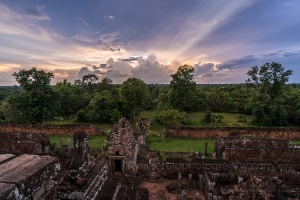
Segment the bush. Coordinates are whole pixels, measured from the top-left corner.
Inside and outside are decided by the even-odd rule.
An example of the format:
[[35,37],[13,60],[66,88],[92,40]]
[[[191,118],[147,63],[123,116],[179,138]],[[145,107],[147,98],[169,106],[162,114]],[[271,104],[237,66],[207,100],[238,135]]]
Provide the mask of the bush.
[[122,118],[122,116],[120,112],[116,109],[113,109],[113,110],[110,115],[110,121],[113,123],[117,123],[120,118]]
[[247,121],[247,119],[245,115],[239,114],[236,116],[237,122],[242,123],[246,123]]
[[221,123],[224,118],[224,116],[220,114],[215,114],[217,115],[213,115],[213,116],[215,120],[213,121],[218,120],[216,121]]
[[207,110],[205,113],[204,118],[201,120],[206,123],[211,123],[215,121],[214,116],[211,112],[212,111]]

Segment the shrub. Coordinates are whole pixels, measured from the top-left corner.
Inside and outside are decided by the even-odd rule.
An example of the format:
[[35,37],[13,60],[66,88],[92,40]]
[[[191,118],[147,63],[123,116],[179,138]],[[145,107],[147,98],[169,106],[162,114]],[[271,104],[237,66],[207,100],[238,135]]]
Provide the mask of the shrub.
[[248,122],[247,121],[247,119],[245,115],[239,114],[237,115],[236,116],[237,122],[244,123]]

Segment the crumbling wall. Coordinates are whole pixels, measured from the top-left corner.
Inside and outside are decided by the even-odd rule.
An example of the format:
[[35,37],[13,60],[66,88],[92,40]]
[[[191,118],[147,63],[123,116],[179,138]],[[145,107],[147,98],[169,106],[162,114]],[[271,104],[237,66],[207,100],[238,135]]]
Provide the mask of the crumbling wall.
[[41,153],[43,149],[47,146],[49,147],[50,145],[50,141],[46,134],[34,134],[28,133],[4,132],[0,132],[0,153],[18,153],[25,154],[23,153],[33,154],[37,154]]
[[291,140],[291,139],[295,140],[300,139],[300,128],[273,128],[251,127],[178,127],[174,127],[169,129],[169,135],[174,137],[191,138],[216,138],[220,137],[239,136],[245,137],[245,136],[265,138],[272,139],[287,139]]
[[0,131],[3,132],[27,133],[31,133],[32,134],[37,133],[41,133],[55,135],[72,135],[76,132],[84,132],[89,136],[102,135],[104,131],[100,129],[93,125],[42,125],[44,126],[36,125],[18,125],[4,124],[0,124]]

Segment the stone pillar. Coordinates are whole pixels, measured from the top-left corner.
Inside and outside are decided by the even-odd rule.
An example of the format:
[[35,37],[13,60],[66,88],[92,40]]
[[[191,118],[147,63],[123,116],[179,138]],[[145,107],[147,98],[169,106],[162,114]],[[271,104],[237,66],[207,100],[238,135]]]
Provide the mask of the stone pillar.
[[199,175],[199,189],[202,189],[203,187],[203,175]]
[[109,170],[111,174],[113,170],[112,171],[112,166],[111,159],[108,159]]
[[61,138],[60,141],[60,148],[62,151],[63,147],[63,138]]
[[122,164],[122,175],[126,174],[125,173],[125,160],[123,159],[121,160]]
[[182,190],[181,193],[181,199],[183,200],[187,200],[187,194],[185,190]]
[[72,150],[71,149],[70,144],[70,139],[68,139],[67,142],[68,147],[68,151]]
[[178,187],[181,188],[181,177],[182,177],[180,172],[178,172]]
[[224,159],[225,161],[226,157],[226,153],[224,151],[222,154],[222,159]]
[[42,145],[38,144],[36,146],[36,153],[39,154],[40,154],[42,149],[41,150],[41,146]]
[[215,159],[216,159],[216,152],[213,152],[212,154],[212,158]]
[[49,154],[49,146],[47,146],[43,147],[45,148],[45,153],[48,154]]
[[208,143],[206,141],[205,146],[205,156],[209,155],[207,153],[208,146]]
[[200,200],[200,195],[199,191],[196,191],[195,194],[195,200]]
[[207,198],[208,196],[207,200],[212,200],[212,193],[208,193]]

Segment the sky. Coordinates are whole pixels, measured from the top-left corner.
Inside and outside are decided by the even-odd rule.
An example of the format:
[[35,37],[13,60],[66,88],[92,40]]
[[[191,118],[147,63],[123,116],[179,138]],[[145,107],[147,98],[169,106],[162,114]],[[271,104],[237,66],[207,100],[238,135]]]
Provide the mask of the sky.
[[247,72],[254,66],[261,66],[267,62],[278,62],[287,70],[294,70],[289,82],[300,83],[300,0],[186,0],[153,0],[149,1],[137,0],[33,0],[29,1],[19,0],[1,0],[0,5],[0,85],[13,85],[17,84],[12,74],[22,69],[29,69],[33,67],[53,72],[55,77],[52,84],[65,79],[72,83],[86,74],[95,74],[101,79],[108,77],[115,83],[121,83],[130,77],[136,77],[147,83],[169,83],[171,79],[170,75],[175,73],[180,65],[189,64],[195,68],[194,78],[197,83],[243,83],[247,78]]

